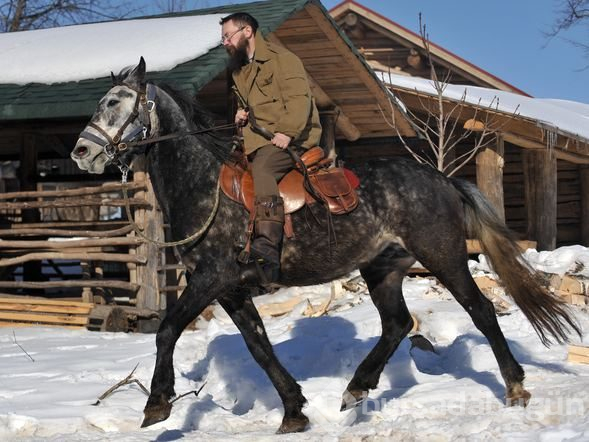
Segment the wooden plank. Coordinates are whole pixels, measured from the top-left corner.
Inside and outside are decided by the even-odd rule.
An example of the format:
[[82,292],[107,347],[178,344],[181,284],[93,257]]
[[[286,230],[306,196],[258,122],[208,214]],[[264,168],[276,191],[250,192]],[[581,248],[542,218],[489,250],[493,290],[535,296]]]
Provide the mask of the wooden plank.
[[81,329],[86,328],[85,325],[74,325],[52,324],[31,323],[23,322],[18,322],[0,321],[0,328],[9,328],[7,327],[13,328],[36,327],[47,327],[56,328],[77,329]]
[[92,308],[90,307],[57,306],[48,305],[30,304],[0,303],[0,311],[10,311],[23,312],[21,311],[44,313],[80,314],[88,314]]
[[4,312],[0,311],[0,319],[3,320],[24,321],[42,323],[77,325],[87,325],[88,317],[74,316],[51,315]]
[[[467,253],[472,254],[483,253],[482,247],[479,240],[467,239],[466,241],[467,249]],[[535,241],[521,240],[522,241],[515,241],[523,252],[529,248],[536,248],[537,244]]]
[[574,345],[568,345],[568,362],[589,364],[589,347]]
[[48,305],[61,306],[82,307],[86,307],[90,309],[94,307],[94,303],[90,303],[75,301],[63,300],[43,299],[26,297],[21,295],[12,295],[12,297],[0,297],[0,310],[2,307],[2,303],[21,304],[27,304]]
[[137,245],[143,242],[142,238],[130,237],[116,237],[112,238],[90,239],[76,239],[60,241],[40,241],[32,240],[28,241],[10,240],[6,240],[0,241],[0,249],[11,249],[15,248],[22,249],[32,248],[39,249],[61,249],[87,247],[119,246],[132,245]]
[[130,291],[136,291],[139,289],[139,285],[123,281],[113,280],[71,280],[69,281],[49,281],[39,282],[17,281],[0,281],[0,287],[5,288],[21,288],[40,289],[51,288],[74,287],[98,287],[117,288]]

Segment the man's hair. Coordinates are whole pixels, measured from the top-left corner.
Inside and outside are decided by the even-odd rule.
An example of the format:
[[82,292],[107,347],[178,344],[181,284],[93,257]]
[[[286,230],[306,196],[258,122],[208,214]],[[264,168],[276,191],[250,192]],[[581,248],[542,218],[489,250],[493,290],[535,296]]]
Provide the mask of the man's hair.
[[249,14],[245,12],[236,12],[222,18],[220,22],[221,25],[229,21],[233,21],[240,27],[249,25],[252,29],[255,35],[259,26],[258,21],[254,17]]

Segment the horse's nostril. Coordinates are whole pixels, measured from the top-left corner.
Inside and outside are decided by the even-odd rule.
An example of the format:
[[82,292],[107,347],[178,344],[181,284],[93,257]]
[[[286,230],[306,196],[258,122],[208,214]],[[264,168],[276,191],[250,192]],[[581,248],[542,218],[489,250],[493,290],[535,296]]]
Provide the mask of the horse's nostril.
[[89,153],[89,149],[85,146],[82,145],[78,146],[74,149],[73,153],[76,157],[81,158],[85,157]]

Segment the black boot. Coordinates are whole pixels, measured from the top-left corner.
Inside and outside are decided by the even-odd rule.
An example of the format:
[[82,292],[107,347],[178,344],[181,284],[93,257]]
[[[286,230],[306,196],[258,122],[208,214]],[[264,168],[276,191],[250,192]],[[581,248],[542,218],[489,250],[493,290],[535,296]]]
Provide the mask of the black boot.
[[257,197],[255,204],[254,238],[252,242],[249,262],[243,266],[240,275],[240,281],[243,285],[252,286],[267,285],[278,281],[280,273],[280,253],[283,235],[284,221],[284,202],[280,196]]

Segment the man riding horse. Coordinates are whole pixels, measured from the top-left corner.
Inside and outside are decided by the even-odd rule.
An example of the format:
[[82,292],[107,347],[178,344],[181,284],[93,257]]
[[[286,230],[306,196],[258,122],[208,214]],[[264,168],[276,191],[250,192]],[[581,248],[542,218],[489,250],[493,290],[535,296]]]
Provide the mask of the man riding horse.
[[[242,266],[240,278],[244,285],[256,285],[277,282],[280,272],[280,255],[285,217],[284,212],[284,202],[279,193],[277,182],[294,166],[293,157],[285,150],[290,146],[296,150],[306,149],[319,145],[321,134],[319,116],[302,62],[297,56],[284,48],[265,41],[258,29],[258,21],[248,13],[238,12],[221,19],[222,33],[222,42],[230,56],[229,66],[238,94],[243,101],[235,116],[235,123],[243,128],[244,150],[250,164],[254,184],[255,206],[255,220],[249,260]],[[259,133],[248,123],[253,111],[260,126],[274,133],[270,140]]]

